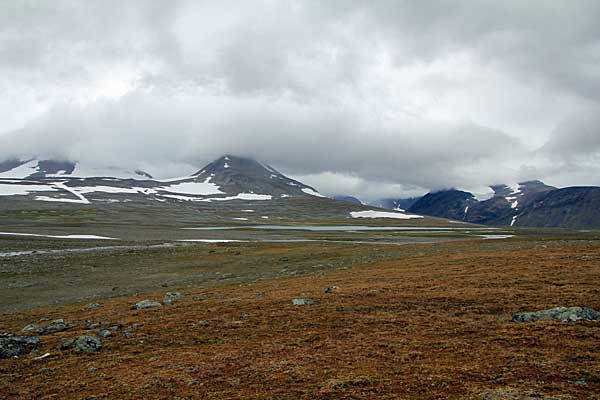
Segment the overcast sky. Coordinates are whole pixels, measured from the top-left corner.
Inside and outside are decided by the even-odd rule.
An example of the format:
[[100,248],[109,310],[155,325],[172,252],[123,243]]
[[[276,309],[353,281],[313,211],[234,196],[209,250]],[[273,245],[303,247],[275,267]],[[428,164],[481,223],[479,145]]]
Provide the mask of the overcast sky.
[[244,1],[0,0],[0,158],[57,158],[128,167],[141,167],[158,176],[188,173],[227,153],[256,157],[328,194],[353,194],[365,199],[420,194],[429,190],[451,187],[475,189],[494,183],[540,179],[557,186],[600,185],[600,0],[406,1],[398,0],[356,1]]

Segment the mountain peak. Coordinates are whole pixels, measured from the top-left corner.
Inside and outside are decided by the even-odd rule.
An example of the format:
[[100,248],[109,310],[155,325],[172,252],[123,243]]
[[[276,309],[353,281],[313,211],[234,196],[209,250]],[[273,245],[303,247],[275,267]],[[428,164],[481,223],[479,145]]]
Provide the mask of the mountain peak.
[[208,179],[223,189],[228,193],[245,193],[270,194],[276,196],[299,195],[311,195],[320,196],[315,189],[300,182],[292,179],[279,172],[275,168],[251,158],[231,155],[225,155],[210,163],[194,175],[197,181],[204,181]]

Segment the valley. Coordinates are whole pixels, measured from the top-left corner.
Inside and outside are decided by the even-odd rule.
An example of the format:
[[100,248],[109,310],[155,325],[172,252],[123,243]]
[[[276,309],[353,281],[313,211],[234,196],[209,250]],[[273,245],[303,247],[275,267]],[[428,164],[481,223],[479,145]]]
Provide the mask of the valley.
[[[506,400],[511,399],[577,399],[600,390],[600,359],[595,351],[599,332],[595,311],[599,309],[597,280],[600,276],[600,230],[577,227],[527,227],[499,222],[490,226],[463,216],[483,208],[469,193],[451,192],[391,203],[394,209],[379,208],[348,197],[331,199],[261,162],[226,155],[187,177],[158,181],[144,171],[119,177],[77,176],[77,165],[30,162],[16,167],[21,176],[0,178],[0,397],[10,399],[80,398],[84,399],[241,398],[313,399],[397,398]],[[513,313],[562,307],[580,307],[592,320],[513,322]],[[496,188],[498,196],[480,203],[493,202],[501,214],[527,203],[530,194],[514,195],[513,189]],[[446,212],[434,211],[442,198]],[[399,208],[400,203],[410,205],[409,212]]]

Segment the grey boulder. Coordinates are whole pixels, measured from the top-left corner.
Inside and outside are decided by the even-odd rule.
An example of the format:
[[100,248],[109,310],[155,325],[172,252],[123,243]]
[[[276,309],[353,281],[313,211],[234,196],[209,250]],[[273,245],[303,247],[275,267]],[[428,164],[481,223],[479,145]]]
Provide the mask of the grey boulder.
[[171,305],[175,303],[176,301],[180,301],[185,299],[185,296],[184,296],[177,292],[169,292],[165,294],[163,301],[163,303],[167,305]]
[[512,316],[512,321],[517,322],[534,322],[542,320],[554,320],[564,322],[575,322],[581,320],[595,321],[600,320],[600,313],[588,307],[557,307],[555,308],[532,312],[525,312],[517,313]]
[[30,352],[40,341],[39,337],[35,336],[21,336],[9,334],[0,334],[0,359],[13,358]]
[[311,305],[315,303],[315,301],[311,299],[295,298],[297,299],[293,299],[292,302],[295,305]]
[[161,307],[162,306],[160,302],[149,300],[144,300],[135,304],[132,308],[137,310],[151,308],[157,307]]
[[51,334],[61,332],[71,328],[71,326],[62,319],[52,320],[46,327],[39,328],[36,333],[43,335],[47,334]]

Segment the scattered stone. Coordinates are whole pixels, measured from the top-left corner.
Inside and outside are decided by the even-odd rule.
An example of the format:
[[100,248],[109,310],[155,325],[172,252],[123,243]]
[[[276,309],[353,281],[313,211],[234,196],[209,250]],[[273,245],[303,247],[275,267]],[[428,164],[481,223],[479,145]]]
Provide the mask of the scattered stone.
[[93,322],[89,321],[91,322],[86,326],[86,329],[90,330],[98,328],[100,325],[101,327],[101,322]]
[[542,320],[554,320],[564,322],[575,322],[581,320],[596,321],[600,320],[600,313],[588,307],[557,307],[555,308],[533,312],[523,312],[514,314],[512,317],[512,322],[534,322]]
[[41,327],[37,324],[33,323],[26,326],[21,330],[24,332],[37,332]]
[[102,342],[99,337],[88,335],[80,336],[73,341],[74,345],[75,351],[82,353],[94,353],[99,351],[102,347]]
[[64,320],[65,319],[57,319],[52,321],[45,327],[40,328],[37,330],[38,334],[43,335],[56,333],[61,332],[67,330],[71,328],[71,325],[67,324]]
[[168,287],[168,283],[164,282],[166,283],[163,283],[162,282],[161,287]]
[[255,296],[256,297],[263,297],[265,296],[265,292],[260,291],[256,293]]
[[330,286],[332,287],[327,287],[324,291],[324,293],[329,294],[333,293],[337,288],[337,286]]
[[0,334],[0,359],[3,359],[17,357],[30,352],[40,341],[39,337],[35,336],[21,336],[9,334]]
[[102,307],[102,305],[98,303],[91,303],[85,306],[86,309],[91,309],[89,310],[97,309]]
[[134,336],[134,334],[130,332],[126,331],[124,331],[123,334],[124,337],[127,338],[133,338]]
[[292,302],[295,305],[312,305],[315,303],[314,300],[310,299],[296,298],[297,299],[293,299]]
[[88,370],[90,372],[96,372],[97,370],[97,368],[93,367],[89,367]]
[[185,299],[185,296],[184,296],[177,292],[169,292],[165,294],[163,301],[163,303],[167,305],[171,305],[175,303],[176,301],[180,301]]
[[143,324],[141,323],[136,323],[132,325],[127,329],[130,331],[134,331],[143,326]]
[[108,329],[100,329],[95,332],[100,336],[106,338],[112,336],[112,332]]
[[74,347],[74,341],[72,341],[68,342],[62,343],[56,346],[56,349],[60,351],[71,349]]
[[162,306],[159,302],[151,300],[144,300],[135,304],[132,308],[137,310],[151,308],[157,307],[161,307]]
[[199,326],[207,326],[209,325],[208,321],[204,320],[200,320],[198,323]]
[[114,330],[119,330],[123,329],[123,325],[119,323],[117,323],[112,325],[108,328]]
[[289,258],[287,257],[282,257],[278,260],[281,262],[288,262],[289,260]]

